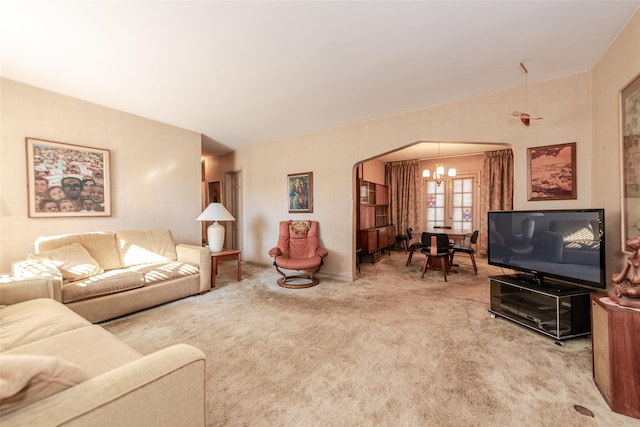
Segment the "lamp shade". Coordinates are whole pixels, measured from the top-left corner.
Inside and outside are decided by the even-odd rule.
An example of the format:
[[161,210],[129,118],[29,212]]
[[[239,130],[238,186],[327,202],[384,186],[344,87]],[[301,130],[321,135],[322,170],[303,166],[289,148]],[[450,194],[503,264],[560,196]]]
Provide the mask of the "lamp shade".
[[198,217],[196,220],[201,221],[234,221],[235,219],[221,203],[210,203],[205,209]]
[[235,219],[221,203],[210,203],[198,217],[196,220],[201,221],[214,221],[214,223],[209,226],[207,230],[207,237],[209,248],[212,252],[221,252],[224,242],[225,228],[216,221],[234,221]]

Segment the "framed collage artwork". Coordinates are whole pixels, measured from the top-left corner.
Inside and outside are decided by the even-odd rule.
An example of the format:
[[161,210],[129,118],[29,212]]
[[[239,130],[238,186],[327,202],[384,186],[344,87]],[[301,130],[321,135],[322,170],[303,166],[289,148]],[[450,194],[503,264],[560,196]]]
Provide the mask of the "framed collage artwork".
[[110,159],[110,151],[106,150],[27,137],[26,142],[27,155],[28,209],[29,217],[34,218],[101,216],[111,216]]

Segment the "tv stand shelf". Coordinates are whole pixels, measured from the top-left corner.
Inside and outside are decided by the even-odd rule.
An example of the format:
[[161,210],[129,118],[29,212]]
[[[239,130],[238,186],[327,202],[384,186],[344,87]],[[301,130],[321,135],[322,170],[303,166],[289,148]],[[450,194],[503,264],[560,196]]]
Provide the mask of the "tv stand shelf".
[[592,291],[559,283],[547,281],[543,285],[524,280],[514,275],[502,275],[489,277],[490,289],[490,312],[558,340],[562,340],[590,334],[591,330],[590,305],[590,295]]

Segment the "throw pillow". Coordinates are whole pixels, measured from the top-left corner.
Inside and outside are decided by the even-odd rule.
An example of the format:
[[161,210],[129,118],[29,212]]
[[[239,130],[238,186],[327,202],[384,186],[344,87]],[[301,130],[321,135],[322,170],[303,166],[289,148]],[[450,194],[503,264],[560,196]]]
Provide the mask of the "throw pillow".
[[22,355],[12,355],[0,354],[0,410],[16,409],[19,407],[44,398],[89,379],[86,373],[75,364],[50,356]]
[[296,234],[306,234],[310,228],[311,222],[310,220],[290,220],[290,227],[292,231]]
[[54,264],[61,272],[63,279],[68,280],[78,280],[86,278],[96,274],[105,272],[98,263],[80,243],[74,243],[73,244],[37,254],[28,256],[31,259],[47,260]]

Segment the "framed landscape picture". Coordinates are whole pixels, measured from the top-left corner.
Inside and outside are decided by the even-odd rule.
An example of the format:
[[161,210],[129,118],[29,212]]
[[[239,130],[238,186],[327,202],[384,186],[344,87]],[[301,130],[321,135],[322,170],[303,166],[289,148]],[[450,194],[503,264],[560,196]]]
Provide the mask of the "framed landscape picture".
[[110,150],[100,149],[27,137],[26,140],[27,156],[28,202],[29,217],[36,218],[102,216],[111,216],[110,159]]
[[528,148],[528,201],[577,199],[576,162],[576,142],[570,143]]
[[313,172],[304,172],[306,173],[292,174],[288,175],[288,187],[289,213],[313,213]]
[[622,241],[623,251],[633,251],[625,245],[627,240],[640,234],[640,74],[621,91],[621,107],[622,157],[622,224],[623,232]]

